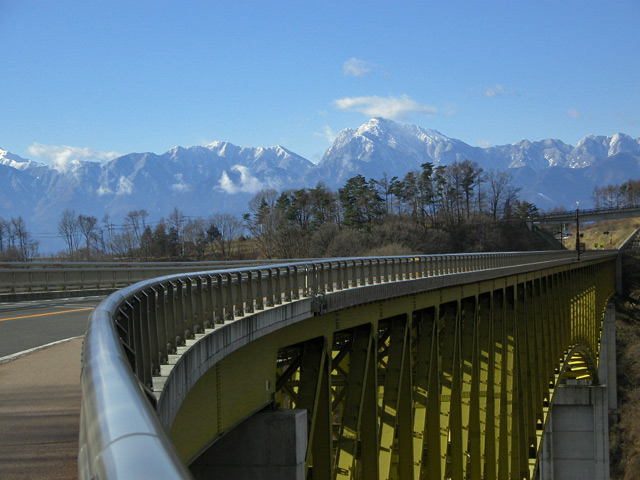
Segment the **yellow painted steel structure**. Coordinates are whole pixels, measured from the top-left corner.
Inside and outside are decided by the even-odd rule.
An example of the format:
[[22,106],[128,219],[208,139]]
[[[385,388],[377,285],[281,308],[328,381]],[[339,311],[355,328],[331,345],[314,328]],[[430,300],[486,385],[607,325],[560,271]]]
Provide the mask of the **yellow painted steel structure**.
[[535,478],[538,454],[554,392],[559,383],[569,378],[596,384],[601,332],[605,309],[616,288],[616,257],[602,258],[549,266],[530,271],[454,284],[385,299],[363,300],[353,305],[296,322],[260,338],[220,360],[193,385],[171,425],[170,438],[187,464],[241,420],[264,408],[306,408],[308,415],[307,479],[503,479],[518,480]]

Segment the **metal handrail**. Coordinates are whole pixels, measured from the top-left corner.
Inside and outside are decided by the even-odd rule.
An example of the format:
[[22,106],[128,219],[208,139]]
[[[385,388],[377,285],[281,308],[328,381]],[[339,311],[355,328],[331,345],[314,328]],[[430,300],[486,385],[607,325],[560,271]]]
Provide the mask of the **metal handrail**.
[[[141,282],[112,294],[97,307],[91,316],[83,347],[82,366],[82,405],[78,467],[79,479],[163,478],[191,478],[155,414],[152,377],[157,374],[169,355],[197,333],[272,306],[350,288],[523,265],[562,261],[571,263],[576,257],[571,251],[468,254],[325,259],[321,261],[287,263],[172,275]],[[618,253],[600,251],[582,256],[597,258]]]

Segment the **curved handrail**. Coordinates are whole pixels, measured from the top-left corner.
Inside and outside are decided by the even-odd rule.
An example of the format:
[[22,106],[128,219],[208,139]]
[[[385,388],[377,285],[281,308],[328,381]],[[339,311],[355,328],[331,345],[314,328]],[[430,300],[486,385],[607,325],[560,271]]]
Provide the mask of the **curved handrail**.
[[[199,331],[274,305],[344,289],[444,275],[452,275],[483,270],[559,261],[572,262],[575,257],[571,251],[521,252],[352,258],[335,258],[318,261],[264,265],[234,269],[171,275],[141,282],[112,294],[97,307],[91,316],[83,347],[82,366],[82,404],[78,466],[79,478],[191,478],[168,438],[155,413],[152,380],[169,354]],[[618,253],[601,251],[582,256],[595,258]]]

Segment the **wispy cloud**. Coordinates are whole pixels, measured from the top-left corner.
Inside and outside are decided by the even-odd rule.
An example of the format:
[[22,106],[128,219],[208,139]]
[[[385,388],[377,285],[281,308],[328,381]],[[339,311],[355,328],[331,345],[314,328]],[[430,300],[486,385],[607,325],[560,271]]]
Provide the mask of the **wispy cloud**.
[[505,88],[504,86],[499,84],[495,84],[494,86],[485,88],[485,95],[490,98],[497,97],[505,94]]
[[251,175],[248,167],[240,165],[235,165],[230,169],[239,173],[240,175],[239,183],[234,183],[226,171],[223,171],[222,175],[219,181],[219,188],[223,191],[230,194],[241,193],[256,193],[263,188],[263,184],[256,177]]
[[567,117],[574,119],[580,119],[582,118],[582,114],[576,109],[568,109],[566,113]]
[[490,141],[483,139],[477,139],[476,141],[476,145],[479,147],[484,148],[488,148],[492,146],[492,144]]
[[109,194],[113,194],[113,191],[107,186],[109,185],[102,185],[97,189],[96,193],[100,196],[106,195]]
[[421,104],[412,99],[406,95],[399,97],[381,97],[377,96],[355,97],[347,97],[334,100],[334,104],[337,109],[345,111],[353,111],[362,113],[369,117],[382,117],[390,119],[404,119],[411,114],[419,114],[434,115],[438,113],[438,109],[433,106]]
[[635,126],[640,125],[640,120],[636,118],[631,118],[624,115],[618,112],[617,116],[617,120],[626,124],[629,126]]
[[506,87],[501,84],[493,84],[495,85],[483,87],[483,93],[486,97],[490,98],[494,98],[503,96],[507,95],[520,96],[514,89]]
[[372,68],[374,65],[372,63],[352,57],[343,63],[343,74],[346,76],[351,76],[356,77],[364,75],[370,73]]
[[326,138],[331,144],[334,141],[336,136],[330,126],[326,125],[325,125],[322,132],[314,132],[314,136]]
[[97,151],[87,147],[81,147],[49,145],[34,143],[27,150],[29,154],[43,159],[48,162],[57,170],[63,173],[69,170],[72,166],[77,165],[82,161],[108,161],[120,156],[121,154],[114,152]]

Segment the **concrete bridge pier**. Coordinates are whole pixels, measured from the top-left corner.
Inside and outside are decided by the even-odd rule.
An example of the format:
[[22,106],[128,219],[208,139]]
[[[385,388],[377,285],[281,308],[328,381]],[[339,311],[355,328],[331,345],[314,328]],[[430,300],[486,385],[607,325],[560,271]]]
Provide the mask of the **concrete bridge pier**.
[[609,411],[617,408],[616,387],[615,306],[608,304],[603,325],[599,370],[599,385],[580,384],[575,380],[560,386],[555,394],[551,413],[547,422],[538,471],[538,479],[543,480],[609,480]]
[[305,480],[305,459],[307,448],[307,410],[280,410],[260,412],[251,416],[216,442],[188,468],[196,479],[216,478],[228,480]]

